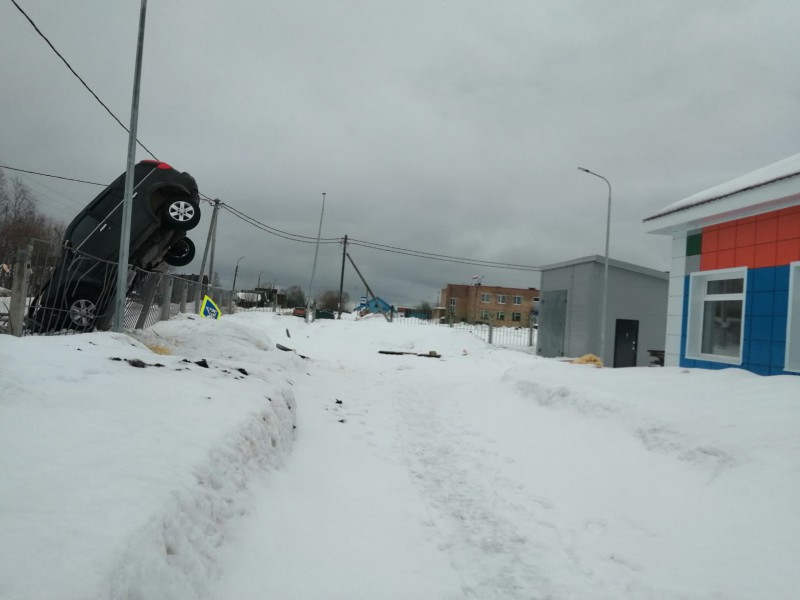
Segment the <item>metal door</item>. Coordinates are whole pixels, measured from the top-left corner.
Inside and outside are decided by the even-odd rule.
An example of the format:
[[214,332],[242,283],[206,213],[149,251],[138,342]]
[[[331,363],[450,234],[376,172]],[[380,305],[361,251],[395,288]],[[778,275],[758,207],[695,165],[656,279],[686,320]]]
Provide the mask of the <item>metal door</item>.
[[540,313],[537,337],[537,352],[540,356],[549,357],[560,357],[564,355],[566,322],[567,298],[567,290],[540,291]]
[[617,319],[615,329],[614,358],[614,367],[635,367],[637,363],[638,330],[639,324],[639,320],[633,320]]

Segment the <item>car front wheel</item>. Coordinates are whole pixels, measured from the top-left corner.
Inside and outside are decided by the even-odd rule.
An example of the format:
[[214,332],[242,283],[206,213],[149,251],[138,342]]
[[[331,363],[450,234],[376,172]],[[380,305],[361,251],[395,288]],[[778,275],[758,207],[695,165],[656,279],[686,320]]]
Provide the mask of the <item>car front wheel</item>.
[[186,197],[172,197],[168,200],[163,209],[163,218],[166,224],[174,229],[183,230],[188,230],[193,228],[199,223],[200,217],[200,210],[198,204]]

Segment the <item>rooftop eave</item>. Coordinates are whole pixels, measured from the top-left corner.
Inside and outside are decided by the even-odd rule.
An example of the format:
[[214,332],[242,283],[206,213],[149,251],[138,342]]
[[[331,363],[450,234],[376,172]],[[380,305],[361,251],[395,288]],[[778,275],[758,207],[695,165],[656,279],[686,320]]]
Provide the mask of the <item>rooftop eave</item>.
[[676,232],[693,229],[759,214],[800,204],[800,177],[793,175],[752,188],[735,192],[722,197],[712,198],[667,213],[657,214],[644,220],[648,233],[671,235]]

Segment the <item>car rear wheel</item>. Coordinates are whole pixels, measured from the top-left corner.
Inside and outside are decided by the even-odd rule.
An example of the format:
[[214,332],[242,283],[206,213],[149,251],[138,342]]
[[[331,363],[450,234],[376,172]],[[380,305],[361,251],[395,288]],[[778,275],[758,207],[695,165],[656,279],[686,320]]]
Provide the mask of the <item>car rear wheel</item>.
[[164,261],[169,265],[178,267],[188,265],[194,258],[196,251],[194,243],[189,238],[182,238],[170,246],[165,256]]
[[200,210],[198,204],[186,196],[171,197],[165,205],[163,209],[163,218],[166,224],[174,229],[183,230],[188,230],[193,228],[199,223],[200,217]]

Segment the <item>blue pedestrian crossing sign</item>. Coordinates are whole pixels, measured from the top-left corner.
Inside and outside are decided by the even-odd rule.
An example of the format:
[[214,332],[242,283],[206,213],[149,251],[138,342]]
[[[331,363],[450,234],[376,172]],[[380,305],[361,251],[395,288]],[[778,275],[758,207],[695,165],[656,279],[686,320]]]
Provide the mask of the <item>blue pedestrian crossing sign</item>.
[[207,318],[218,319],[222,316],[222,313],[218,306],[214,303],[212,299],[205,294],[200,310],[200,315]]

